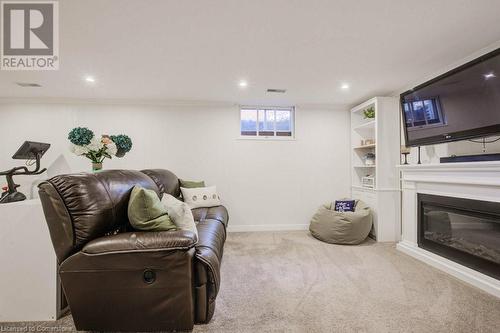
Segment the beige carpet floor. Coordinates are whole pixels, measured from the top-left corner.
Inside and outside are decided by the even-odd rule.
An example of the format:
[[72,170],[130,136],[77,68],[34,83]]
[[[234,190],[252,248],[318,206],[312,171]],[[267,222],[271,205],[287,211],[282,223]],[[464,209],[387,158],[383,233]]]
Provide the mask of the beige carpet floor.
[[[210,324],[195,326],[194,332],[413,332],[425,333],[436,332],[500,332],[500,300],[414,259],[396,250],[394,244],[380,244],[369,240],[359,246],[345,246],[325,244],[313,238],[305,231],[291,232],[230,233],[227,240],[222,268],[222,283],[214,317]],[[16,323],[15,325],[35,326],[47,332],[74,330],[70,315],[56,322],[30,323]],[[4,327],[15,324],[0,323]]]

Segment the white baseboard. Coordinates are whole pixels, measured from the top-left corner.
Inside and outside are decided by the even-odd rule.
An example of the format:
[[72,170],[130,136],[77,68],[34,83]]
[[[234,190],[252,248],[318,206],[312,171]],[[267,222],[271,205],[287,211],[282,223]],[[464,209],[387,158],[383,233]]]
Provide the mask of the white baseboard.
[[486,292],[500,298],[500,281],[452,261],[418,247],[411,243],[406,241],[397,243],[396,248],[401,251],[432,266],[445,272],[461,280],[481,289]]
[[304,230],[308,230],[310,224],[282,224],[260,225],[233,225],[229,224],[228,228],[228,232],[245,232],[268,231],[289,231]]

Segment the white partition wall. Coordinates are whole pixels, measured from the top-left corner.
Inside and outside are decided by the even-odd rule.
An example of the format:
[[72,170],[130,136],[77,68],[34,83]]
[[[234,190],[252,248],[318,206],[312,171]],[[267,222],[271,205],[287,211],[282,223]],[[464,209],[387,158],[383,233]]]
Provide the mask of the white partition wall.
[[56,272],[57,266],[55,254],[50,238],[48,229],[39,199],[24,201],[0,205],[0,256],[1,260],[0,293],[0,322],[21,321],[43,321],[56,320],[57,312],[57,276]]

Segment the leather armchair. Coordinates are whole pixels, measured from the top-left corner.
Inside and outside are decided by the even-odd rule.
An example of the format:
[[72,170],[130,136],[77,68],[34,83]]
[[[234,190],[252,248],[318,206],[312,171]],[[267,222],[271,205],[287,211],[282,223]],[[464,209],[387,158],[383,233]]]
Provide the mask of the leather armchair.
[[216,298],[220,285],[220,268],[228,218],[227,211],[223,206],[194,210],[199,236],[198,243],[194,234],[188,231],[141,232],[132,230],[127,217],[128,198],[133,187],[137,185],[156,191],[160,197],[165,192],[178,197],[180,193],[178,177],[166,170],[157,169],[142,171],[113,170],[92,174],[58,175],[40,184],[39,192],[54,248],[58,259],[61,281],[77,330],[121,331],[190,330],[195,323],[209,322],[214,312]]

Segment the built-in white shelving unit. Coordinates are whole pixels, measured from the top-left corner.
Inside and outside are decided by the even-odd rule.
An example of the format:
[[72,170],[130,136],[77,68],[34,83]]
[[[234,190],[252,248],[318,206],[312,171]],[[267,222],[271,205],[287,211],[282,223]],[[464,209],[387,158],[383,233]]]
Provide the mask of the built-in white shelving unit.
[[[399,241],[401,232],[400,217],[400,206],[399,173],[395,166],[400,164],[400,153],[399,104],[397,98],[387,97],[375,97],[353,108],[351,113],[351,186],[353,198],[363,200],[371,207],[374,214],[374,226],[370,235],[378,241],[385,242]],[[365,156],[369,153],[375,154],[375,163],[367,166]],[[364,117],[364,111],[371,108],[375,109],[375,118],[368,118]]]

